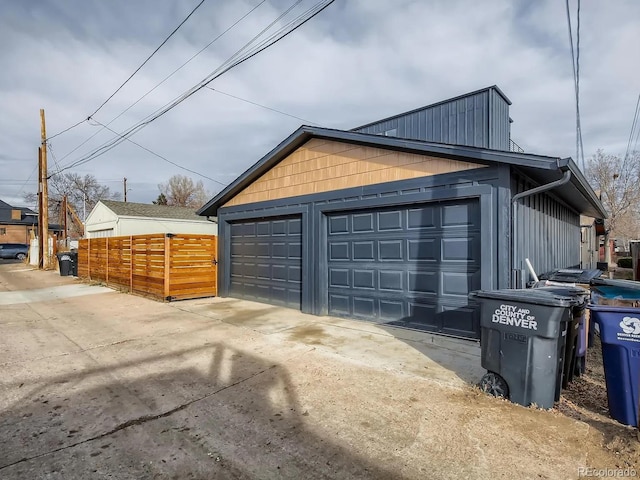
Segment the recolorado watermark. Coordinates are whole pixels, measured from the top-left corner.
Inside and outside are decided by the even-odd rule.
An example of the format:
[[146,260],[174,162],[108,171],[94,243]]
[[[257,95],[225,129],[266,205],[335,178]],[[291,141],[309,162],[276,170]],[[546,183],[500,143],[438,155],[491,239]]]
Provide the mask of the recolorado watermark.
[[585,478],[589,477],[598,478],[634,478],[638,476],[637,471],[633,468],[603,468],[581,467],[578,470],[578,474],[580,478]]

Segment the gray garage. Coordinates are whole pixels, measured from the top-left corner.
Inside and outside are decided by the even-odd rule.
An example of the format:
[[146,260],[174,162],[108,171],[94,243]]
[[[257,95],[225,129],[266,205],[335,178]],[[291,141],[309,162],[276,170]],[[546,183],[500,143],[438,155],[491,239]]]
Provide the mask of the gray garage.
[[539,271],[580,265],[580,214],[604,219],[603,207],[572,160],[510,151],[508,100],[495,86],[348,131],[302,126],[205,205],[198,214],[219,217],[219,294],[297,308],[311,314],[343,316],[474,339],[479,338],[478,308],[467,297],[475,289],[521,286],[530,280],[522,262],[528,257]]

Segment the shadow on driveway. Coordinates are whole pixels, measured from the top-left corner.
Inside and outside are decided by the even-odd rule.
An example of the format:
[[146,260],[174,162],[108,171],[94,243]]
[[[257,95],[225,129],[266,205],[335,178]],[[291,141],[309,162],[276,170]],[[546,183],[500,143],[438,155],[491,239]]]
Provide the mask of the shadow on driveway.
[[[0,477],[5,479],[34,478],[82,479],[109,476],[120,478],[399,478],[396,474],[351,451],[349,447],[324,438],[305,421],[309,413],[302,410],[286,368],[239,350],[217,343],[121,363],[110,367],[100,366],[49,378],[43,386],[29,392],[0,416]],[[210,357],[209,371],[183,366],[192,355]],[[158,361],[162,365],[170,364],[175,368],[157,368]]]

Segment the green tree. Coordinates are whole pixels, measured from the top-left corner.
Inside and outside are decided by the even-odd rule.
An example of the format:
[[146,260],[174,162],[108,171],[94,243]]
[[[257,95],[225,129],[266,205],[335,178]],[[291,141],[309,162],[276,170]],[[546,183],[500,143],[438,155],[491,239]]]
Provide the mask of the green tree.
[[168,203],[167,199],[164,193],[160,193],[157,198],[156,200],[152,201],[153,204],[160,205],[167,205]]

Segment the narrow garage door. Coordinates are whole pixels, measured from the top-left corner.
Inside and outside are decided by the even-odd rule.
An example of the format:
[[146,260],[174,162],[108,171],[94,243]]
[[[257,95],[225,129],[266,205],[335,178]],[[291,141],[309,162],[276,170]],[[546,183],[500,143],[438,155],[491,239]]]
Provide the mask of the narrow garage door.
[[477,308],[470,304],[467,296],[470,291],[480,288],[480,211],[477,199],[451,202],[439,202],[407,207],[340,213],[328,217],[328,296],[329,314],[359,318],[464,337],[479,338],[479,319]]
[[301,218],[297,217],[282,217],[265,220],[247,221],[231,224],[231,255],[229,296],[296,308],[301,309]]

